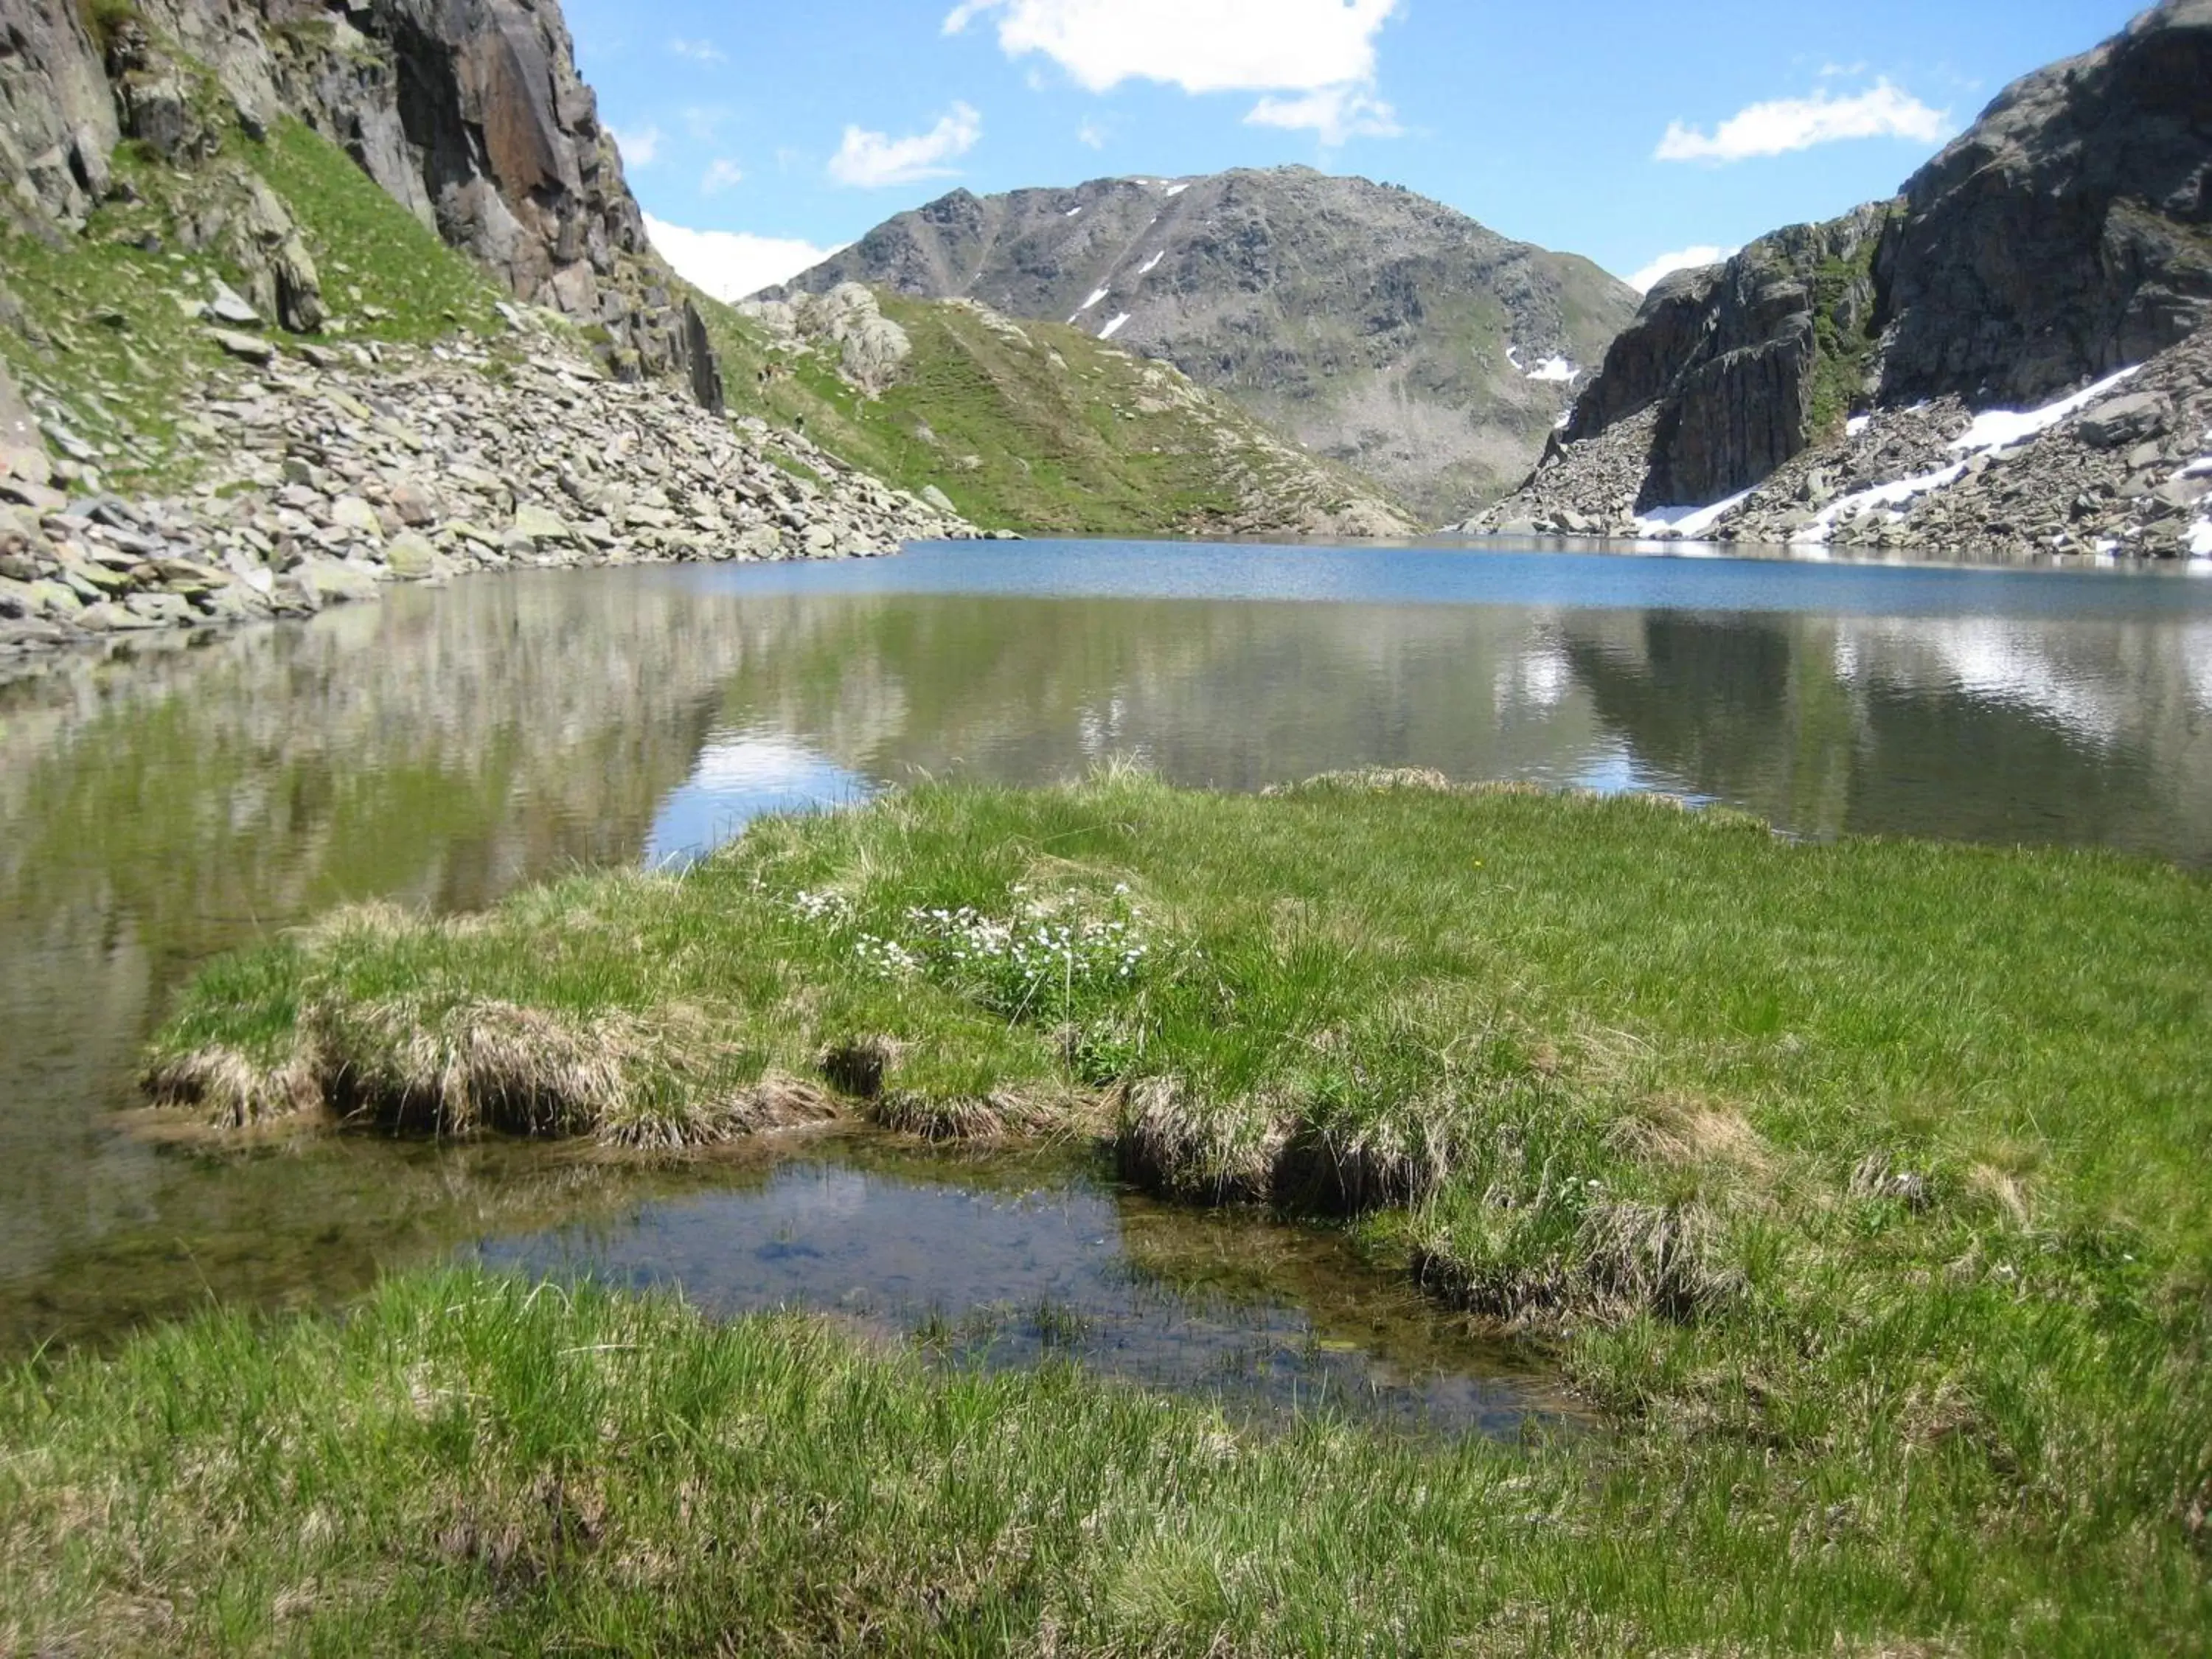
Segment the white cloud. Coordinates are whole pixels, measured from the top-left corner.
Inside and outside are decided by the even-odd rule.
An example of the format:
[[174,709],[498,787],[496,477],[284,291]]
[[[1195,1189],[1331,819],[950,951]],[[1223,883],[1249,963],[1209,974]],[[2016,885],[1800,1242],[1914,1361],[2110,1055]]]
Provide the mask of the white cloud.
[[744,175],[738,163],[729,158],[717,158],[710,163],[702,179],[699,188],[703,194],[712,195],[742,183]]
[[1078,129],[1077,137],[1079,143],[1094,150],[1103,149],[1109,136],[1108,130],[1102,123],[1092,119],[1085,119]]
[[656,160],[665,136],[656,125],[632,131],[621,131],[611,127],[607,130],[615,139],[626,167],[638,168],[650,167]]
[[1647,292],[1666,276],[1676,271],[1719,264],[1738,250],[1711,245],[1699,245],[1662,254],[1623,280],[1639,292]]
[[1244,117],[1247,125],[1316,131],[1323,147],[1334,148],[1353,137],[1395,138],[1402,133],[1392,106],[1373,96],[1371,88],[1348,85],[1324,88],[1295,98],[1265,97]]
[[1662,161],[1732,162],[1751,158],[1777,155],[1833,142],[1887,137],[1936,143],[1953,131],[1949,112],[1935,110],[1884,79],[1863,93],[1838,99],[1823,89],[1810,98],[1768,101],[1747,107],[1709,134],[1676,121],[1670,125],[1654,157]]
[[801,240],[764,237],[744,233],[695,230],[667,223],[647,215],[644,223],[652,243],[678,274],[713,297],[732,302],[789,280],[831,256],[838,249],[820,247]]
[[677,56],[701,63],[720,64],[727,61],[726,54],[711,40],[671,38],[667,48]]
[[872,188],[910,183],[953,173],[945,163],[968,153],[981,138],[981,123],[979,112],[963,102],[957,102],[928,133],[894,139],[886,134],[847,126],[841,148],[828,165],[830,176],[840,184],[860,188]]
[[1040,52],[1056,62],[1085,88],[1100,94],[1132,79],[1168,82],[1192,94],[1226,91],[1310,91],[1370,83],[1376,75],[1375,37],[1400,7],[1402,0],[961,0],[944,21],[945,33],[959,33],[977,19],[995,14],[999,45],[1010,58]]

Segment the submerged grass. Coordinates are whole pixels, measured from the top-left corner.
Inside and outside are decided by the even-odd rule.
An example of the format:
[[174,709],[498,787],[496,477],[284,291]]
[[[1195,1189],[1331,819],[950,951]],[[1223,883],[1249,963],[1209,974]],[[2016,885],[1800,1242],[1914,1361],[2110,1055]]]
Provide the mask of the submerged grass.
[[[155,1086],[232,1121],[314,1102],[396,1127],[547,1130],[667,1146],[842,1110],[938,1138],[1103,1130],[1131,1176],[1176,1195],[1340,1215],[1437,1295],[1550,1346],[1571,1381],[1635,1427],[1571,1475],[1544,1459],[1498,1476],[1481,1451],[1421,1452],[1322,1435],[1345,1533],[1301,1531],[1315,1496],[1275,1452],[1224,1443],[1276,1471],[1236,1516],[1184,1501],[1186,1419],[1061,1380],[927,1383],[885,1362],[839,1359],[892,1396],[997,1414],[1026,1459],[1070,1457],[1104,1412],[1158,1435],[1116,1545],[1033,1545],[985,1626],[917,1610],[940,1569],[913,1540],[957,1534],[930,1504],[864,1529],[908,1575],[866,1579],[825,1642],[863,1646],[862,1627],[1076,1651],[1464,1647],[1480,1650],[2154,1651],[2200,1648],[2211,1625],[2212,1393],[2203,1363],[2212,1294],[2212,884],[2185,872],[2111,856],[1889,843],[1790,845],[1747,820],[1651,802],[1456,790],[1401,775],[1327,781],[1266,800],[1194,793],[1119,773],[1056,791],[929,787],[839,816],[769,821],[682,877],[578,876],[463,921],[368,910],[210,971],[156,1044]],[[1139,1588],[1084,1575],[1148,1559],[1167,1552]],[[588,1565],[568,1596],[614,1594],[606,1570]],[[593,1303],[593,1320],[662,1317]],[[677,1345],[771,1341],[758,1329]],[[829,1456],[872,1461],[865,1436]],[[1269,1613],[1265,1585],[1301,1587]]]

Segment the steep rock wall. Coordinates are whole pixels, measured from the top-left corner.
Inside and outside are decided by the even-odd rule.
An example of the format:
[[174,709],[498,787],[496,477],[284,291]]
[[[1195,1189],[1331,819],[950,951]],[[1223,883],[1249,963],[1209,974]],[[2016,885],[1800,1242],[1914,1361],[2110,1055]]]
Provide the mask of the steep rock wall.
[[[613,142],[598,120],[594,95],[578,74],[565,21],[555,0],[144,0],[80,7],[71,0],[0,0],[0,189],[15,211],[66,233],[107,190],[107,157],[119,137],[134,137],[183,167],[211,167],[220,186],[221,133],[231,123],[252,137],[289,115],[338,143],[389,195],[493,270],[520,299],[550,307],[604,334],[606,362],[628,378],[676,371],[711,405],[720,387],[703,333],[651,250]],[[267,221],[236,248],[248,271],[270,267],[270,299],[283,284],[284,227]],[[288,323],[313,327],[314,310],[282,307]]]

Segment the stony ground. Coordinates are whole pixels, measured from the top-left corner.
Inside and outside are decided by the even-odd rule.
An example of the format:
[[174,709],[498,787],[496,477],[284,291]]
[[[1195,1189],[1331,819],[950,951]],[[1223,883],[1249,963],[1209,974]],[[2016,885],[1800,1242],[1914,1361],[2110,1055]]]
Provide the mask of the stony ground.
[[129,499],[84,488],[98,474],[99,452],[58,422],[46,422],[52,463],[31,457],[0,477],[0,656],[133,632],[311,614],[329,604],[371,599],[386,582],[436,580],[472,570],[659,561],[752,561],[883,555],[908,540],[971,538],[979,532],[954,514],[849,469],[796,434],[708,415],[669,385],[615,382],[562,333],[517,310],[512,335],[492,343],[459,337],[433,347],[303,347],[282,351],[258,335],[237,337],[235,365],[191,395],[181,430],[204,448],[199,483],[178,497]]
[[1975,417],[1953,398],[1871,415],[1836,443],[1807,451],[1705,526],[1664,526],[1636,501],[1656,413],[1637,417],[1584,444],[1566,446],[1522,489],[1464,526],[1472,533],[1502,531],[1933,551],[1960,556],[2212,556],[2212,331],[2203,331],[2169,350],[2048,429],[2008,446],[1960,448]]

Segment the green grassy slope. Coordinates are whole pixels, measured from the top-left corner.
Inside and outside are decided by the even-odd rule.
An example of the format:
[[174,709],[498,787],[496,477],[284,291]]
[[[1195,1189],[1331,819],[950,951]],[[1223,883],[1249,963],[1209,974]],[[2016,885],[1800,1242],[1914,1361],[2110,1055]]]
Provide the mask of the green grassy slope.
[[387,196],[332,143],[289,119],[258,143],[229,128],[216,157],[186,171],[169,166],[133,142],[118,148],[112,164],[130,193],[96,210],[82,235],[52,239],[0,218],[0,277],[30,325],[0,329],[0,352],[27,394],[59,409],[64,423],[102,452],[97,465],[108,485],[126,489],[172,488],[194,477],[194,433],[179,427],[186,394],[226,359],[193,311],[216,276],[236,285],[240,273],[211,250],[193,252],[179,239],[182,222],[235,204],[248,173],[270,185],[297,224],[319,268],[326,301],[343,329],[307,339],[422,343],[464,329],[490,337],[506,331],[492,307],[501,295],[483,274]]
[[[822,356],[789,354],[732,309],[701,299],[736,413],[805,427],[814,441],[853,466],[914,490],[935,483],[966,516],[988,527],[1078,533],[1154,533],[1291,526],[1371,492],[1358,480],[1282,446],[1235,406],[1198,392],[1179,376],[1066,328],[1030,324],[1017,333],[970,309],[891,299],[885,304],[915,346],[905,371],[878,400],[855,392]],[[93,447],[102,483],[126,490],[167,491],[192,482],[203,431],[179,428],[189,393],[226,359],[193,311],[216,278],[244,286],[216,245],[195,249],[185,227],[239,206],[251,178],[268,185],[299,226],[337,323],[309,341],[424,343],[459,330],[496,340],[508,332],[494,307],[502,294],[488,276],[386,195],[332,143],[288,119],[259,142],[227,125],[216,156],[181,169],[129,143],[113,158],[126,192],[95,210],[83,234],[60,238],[0,219],[0,284],[21,320],[0,331],[0,355],[36,404]]]
[[1233,404],[1200,392],[1176,372],[1103,343],[1079,329],[1031,321],[1012,327],[973,307],[882,295],[884,313],[906,331],[915,349],[896,382],[874,399],[846,383],[825,356],[784,352],[760,325],[709,299],[698,300],[722,366],[732,410],[784,425],[803,420],[809,437],[847,461],[907,489],[939,487],[967,517],[987,528],[1079,534],[1203,532],[1237,529],[1258,513],[1289,525],[1301,511],[1327,512],[1376,490],[1362,479],[1291,451]]

